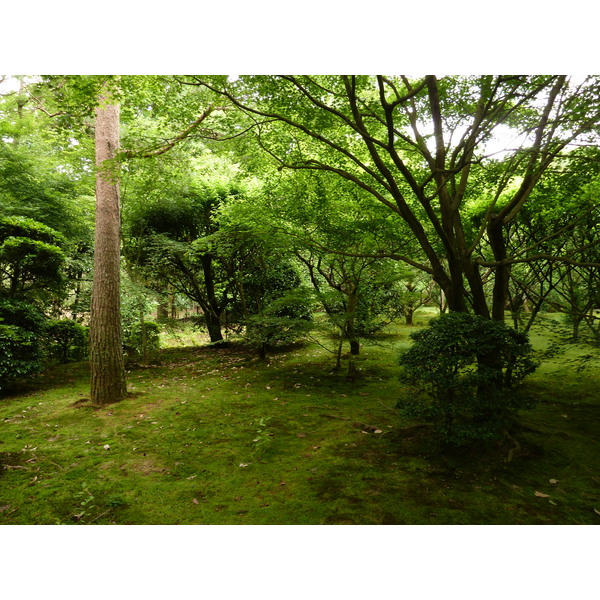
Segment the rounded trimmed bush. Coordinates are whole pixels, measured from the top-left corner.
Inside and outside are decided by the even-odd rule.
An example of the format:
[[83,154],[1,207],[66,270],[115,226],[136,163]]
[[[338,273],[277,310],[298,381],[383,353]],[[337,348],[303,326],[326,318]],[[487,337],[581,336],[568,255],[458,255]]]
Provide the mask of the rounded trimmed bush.
[[503,323],[464,313],[448,313],[430,321],[429,327],[411,334],[413,345],[400,356],[400,364],[405,368],[401,379],[410,385],[410,393],[399,401],[398,407],[408,417],[432,423],[437,434],[444,443],[460,445],[477,440],[489,440],[501,437],[511,418],[521,408],[531,406],[531,400],[523,394],[520,385],[524,378],[539,366],[532,356],[533,351],[526,335],[515,330]]

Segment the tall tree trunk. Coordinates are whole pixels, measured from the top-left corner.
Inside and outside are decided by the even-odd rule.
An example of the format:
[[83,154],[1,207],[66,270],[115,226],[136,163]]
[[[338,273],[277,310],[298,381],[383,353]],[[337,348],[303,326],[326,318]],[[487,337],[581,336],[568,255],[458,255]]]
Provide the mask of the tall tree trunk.
[[90,323],[91,400],[93,404],[100,405],[121,400],[126,394],[126,386],[120,322],[120,196],[118,175],[114,161],[119,144],[120,132],[120,114],[119,105],[111,101],[109,97],[101,97],[96,113],[95,137],[97,174],[96,179],[96,220],[94,262]]

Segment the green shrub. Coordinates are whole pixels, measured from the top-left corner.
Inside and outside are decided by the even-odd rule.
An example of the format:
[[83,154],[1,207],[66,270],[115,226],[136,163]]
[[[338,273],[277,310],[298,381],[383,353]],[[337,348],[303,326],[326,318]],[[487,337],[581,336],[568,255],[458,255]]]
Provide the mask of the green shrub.
[[88,352],[88,335],[87,328],[72,320],[64,319],[62,320],[53,320],[48,323],[45,330],[45,336],[49,355],[63,363],[78,361],[85,359]]
[[292,343],[303,337],[313,326],[311,308],[311,301],[302,290],[291,290],[269,304],[260,313],[249,316],[245,321],[246,329],[245,337],[248,342],[258,348],[261,358],[265,358],[268,349],[278,345],[283,345]]
[[42,367],[42,355],[38,338],[35,333],[28,331],[16,326],[0,324],[0,392],[13,380],[41,371]]
[[4,298],[0,298],[0,322],[5,325],[13,325],[40,335],[44,329],[46,324],[46,317],[34,306],[24,301]]
[[0,217],[0,266],[3,276],[0,282],[0,295],[16,298],[26,298],[31,301],[38,297],[48,299],[48,295],[53,296],[62,292],[64,284],[63,269],[65,262],[64,246],[66,241],[63,235],[39,222],[24,217]]
[[42,335],[45,325],[45,317],[34,307],[21,301],[2,299],[0,303],[0,391],[6,388],[9,383],[24,376],[41,371],[43,366]]
[[499,322],[463,313],[450,313],[430,321],[429,327],[411,334],[413,345],[401,355],[400,364],[405,368],[401,379],[410,385],[410,394],[399,401],[398,406],[406,416],[431,423],[442,442],[454,445],[462,445],[472,441],[499,439],[518,409],[531,405],[530,400],[521,392],[520,385],[524,378],[537,368],[527,336]]
[[368,282],[360,287],[359,299],[355,316],[355,332],[359,337],[370,338],[403,315],[404,299],[405,293],[399,288],[398,282],[394,281],[387,285],[383,285],[379,282],[372,283]]
[[149,352],[159,351],[160,345],[160,340],[159,336],[160,330],[160,325],[155,322],[145,321],[143,324],[139,322],[134,323],[124,331],[124,348],[126,352],[130,357],[146,359]]
[[19,216],[0,217],[0,240],[4,240],[12,237],[24,237],[61,247],[66,245],[67,241],[61,233],[42,223],[33,219]]

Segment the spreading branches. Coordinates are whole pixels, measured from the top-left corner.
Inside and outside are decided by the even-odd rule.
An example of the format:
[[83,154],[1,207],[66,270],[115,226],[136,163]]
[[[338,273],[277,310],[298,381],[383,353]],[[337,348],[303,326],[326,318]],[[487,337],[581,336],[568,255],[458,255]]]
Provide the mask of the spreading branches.
[[163,154],[167,152],[180,142],[186,139],[193,131],[197,129],[200,124],[215,110],[215,106],[211,105],[206,109],[205,109],[197,119],[188,127],[176,136],[170,139],[164,144],[158,148],[142,150],[126,150],[121,153],[123,158],[152,158]]
[[[363,189],[407,223],[427,264],[421,264],[402,253],[386,252],[386,256],[394,257],[429,273],[442,288],[453,310],[464,310],[467,297],[480,315],[502,315],[511,264],[550,258],[575,265],[589,264],[577,255],[560,256],[528,244],[515,249],[506,243],[513,224],[547,170],[568,146],[596,128],[599,118],[593,80],[574,88],[566,76],[486,76],[463,78],[360,76],[314,77],[285,75],[266,79],[242,78],[239,83],[198,77],[182,82],[205,87],[231,102],[249,117],[269,126],[254,126],[260,146],[278,162],[280,169],[327,171]],[[516,148],[504,150],[506,156],[492,160],[484,154],[484,147],[504,125],[522,136]],[[484,277],[494,281],[493,311],[487,307]],[[471,214],[478,195],[488,198],[481,218]],[[478,248],[492,249],[493,261],[474,256]],[[490,269],[485,277],[480,267]]]

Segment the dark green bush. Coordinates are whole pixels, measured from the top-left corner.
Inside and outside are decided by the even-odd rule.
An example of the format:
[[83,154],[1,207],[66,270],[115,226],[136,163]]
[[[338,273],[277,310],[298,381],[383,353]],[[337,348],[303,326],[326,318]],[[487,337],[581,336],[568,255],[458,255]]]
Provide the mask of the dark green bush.
[[42,371],[42,355],[40,345],[36,334],[16,326],[0,324],[0,394],[10,382],[28,375]]
[[0,322],[4,325],[13,325],[34,333],[39,334],[44,330],[46,323],[46,317],[34,306],[24,301],[16,300],[12,299],[0,298]]
[[479,440],[491,440],[500,438],[517,410],[531,405],[531,401],[522,392],[520,385],[524,378],[537,368],[527,336],[499,322],[463,313],[450,313],[430,321],[429,327],[411,334],[413,346],[401,355],[400,364],[405,368],[401,379],[410,385],[410,393],[398,402],[398,407],[408,417],[432,423],[437,434],[444,443],[460,445]]
[[23,298],[29,301],[43,299],[48,300],[48,296],[60,294],[64,285],[63,269],[65,262],[65,255],[62,248],[66,241],[62,234],[34,220],[21,217],[0,217],[0,266],[3,276],[0,282],[0,295],[15,298]]
[[87,328],[72,320],[64,319],[48,321],[45,331],[45,336],[49,355],[63,363],[78,361],[85,359],[88,352],[88,337]]
[[32,306],[20,301],[3,299],[0,303],[0,391],[6,388],[9,383],[22,377],[41,371],[43,366],[41,336],[45,323],[45,317]]

